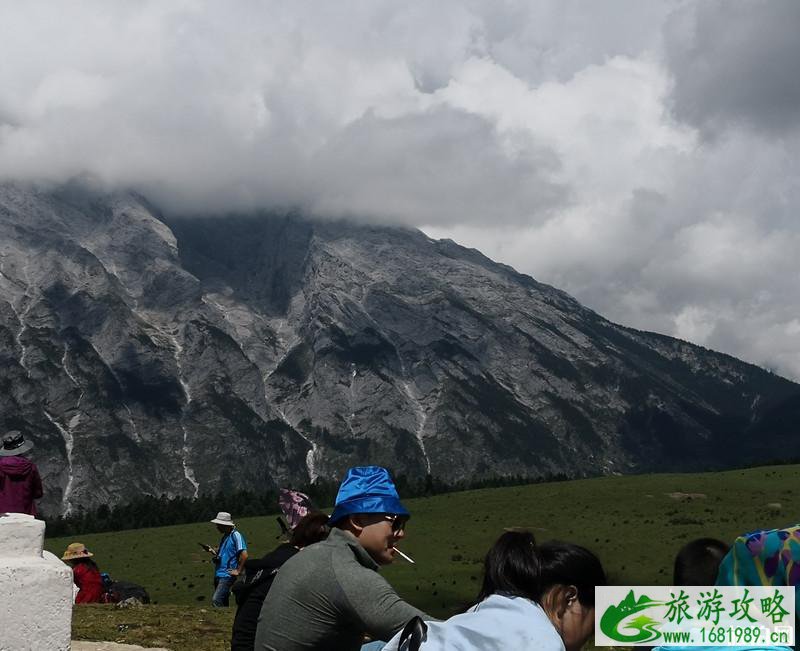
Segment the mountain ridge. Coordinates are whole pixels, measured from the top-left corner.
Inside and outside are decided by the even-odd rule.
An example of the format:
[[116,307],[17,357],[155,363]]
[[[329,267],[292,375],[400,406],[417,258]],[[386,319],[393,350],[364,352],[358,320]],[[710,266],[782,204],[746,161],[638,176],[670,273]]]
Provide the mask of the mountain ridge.
[[496,476],[570,475],[725,467],[775,458],[777,449],[798,457],[800,442],[786,418],[800,411],[800,386],[735,358],[678,340],[613,324],[561,291],[449,241],[432,240],[418,230],[309,219],[297,214],[179,218],[165,215],[135,194],[104,195],[73,187],[47,191],[0,185],[0,341],[3,425],[22,429],[37,441],[37,458],[50,489],[44,506],[60,512],[122,502],[138,494],[196,495],[201,491],[308,483],[318,477],[333,478],[353,463],[380,463],[416,479],[431,473],[445,483]]

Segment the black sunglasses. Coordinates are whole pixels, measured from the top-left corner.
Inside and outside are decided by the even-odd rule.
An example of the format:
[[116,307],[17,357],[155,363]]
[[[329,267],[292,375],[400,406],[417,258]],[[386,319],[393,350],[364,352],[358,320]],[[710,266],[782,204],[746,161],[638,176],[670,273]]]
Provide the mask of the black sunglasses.
[[390,521],[391,525],[392,531],[396,533],[404,530],[407,520],[407,518],[403,516],[395,514],[386,514],[383,519]]

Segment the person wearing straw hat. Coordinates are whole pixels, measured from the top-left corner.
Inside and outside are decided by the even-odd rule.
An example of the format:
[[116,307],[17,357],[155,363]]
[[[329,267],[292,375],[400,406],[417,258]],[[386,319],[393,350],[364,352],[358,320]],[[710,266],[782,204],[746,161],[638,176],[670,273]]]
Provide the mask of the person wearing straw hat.
[[214,588],[212,599],[212,607],[228,607],[231,587],[242,570],[248,557],[246,543],[242,534],[236,529],[229,512],[218,512],[217,516],[209,522],[215,524],[222,537],[217,549],[207,545],[203,545],[204,549],[213,555],[213,561],[215,565]]
[[304,548],[286,562],[278,572],[262,607],[256,634],[255,651],[299,651],[307,649],[336,649],[342,651],[355,651],[362,647],[365,635],[377,640],[388,640],[416,616],[429,621],[431,617],[402,600],[387,581],[378,573],[378,569],[393,562],[398,551],[395,545],[404,538],[409,512],[400,501],[396,488],[385,468],[374,466],[350,468],[339,489],[334,510],[330,518],[331,532],[326,540]]
[[79,591],[75,597],[75,604],[102,603],[105,591],[101,575],[95,562],[90,559],[94,556],[80,541],[68,545],[61,559],[73,568],[73,580]]
[[22,513],[37,516],[37,510],[35,501],[43,496],[42,484],[37,466],[31,461],[23,456],[33,448],[33,444],[30,440],[26,440],[21,432],[15,430],[9,432],[3,437],[0,449],[0,513]]

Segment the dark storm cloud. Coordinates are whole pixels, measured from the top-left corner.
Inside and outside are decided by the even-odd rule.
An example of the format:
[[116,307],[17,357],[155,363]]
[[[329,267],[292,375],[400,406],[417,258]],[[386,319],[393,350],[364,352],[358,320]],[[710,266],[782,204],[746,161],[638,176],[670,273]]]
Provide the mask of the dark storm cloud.
[[706,0],[687,4],[670,18],[665,30],[666,59],[675,79],[673,99],[675,115],[713,134],[732,124],[748,125],[776,135],[800,125],[800,3],[795,0]]

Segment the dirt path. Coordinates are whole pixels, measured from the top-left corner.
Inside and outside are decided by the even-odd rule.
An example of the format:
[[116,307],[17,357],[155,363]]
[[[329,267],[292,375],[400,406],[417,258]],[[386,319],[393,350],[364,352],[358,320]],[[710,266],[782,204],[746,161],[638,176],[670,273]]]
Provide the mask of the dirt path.
[[113,642],[72,641],[71,651],[169,651],[168,649],[160,648],[147,648],[135,645],[121,644]]

